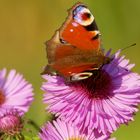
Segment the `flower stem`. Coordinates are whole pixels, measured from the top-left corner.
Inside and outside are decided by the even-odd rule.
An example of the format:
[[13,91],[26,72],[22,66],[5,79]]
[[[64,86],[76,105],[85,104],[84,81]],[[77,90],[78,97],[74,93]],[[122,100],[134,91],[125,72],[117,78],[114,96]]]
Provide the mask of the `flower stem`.
[[28,124],[32,125],[38,132],[40,129],[40,127],[35,123],[37,122],[33,122],[35,121],[29,119],[28,122]]

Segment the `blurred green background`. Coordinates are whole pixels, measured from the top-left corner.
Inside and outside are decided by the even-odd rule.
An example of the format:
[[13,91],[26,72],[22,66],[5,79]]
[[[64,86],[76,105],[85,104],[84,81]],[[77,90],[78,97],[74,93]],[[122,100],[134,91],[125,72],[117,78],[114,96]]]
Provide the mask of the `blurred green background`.
[[[71,6],[77,2],[77,0],[12,0],[0,0],[0,70],[4,67],[8,68],[8,70],[14,68],[19,72],[24,74],[25,78],[32,83],[35,90],[35,101],[32,105],[26,117],[31,118],[36,121],[38,125],[42,125],[46,119],[45,105],[42,104],[42,96],[43,94],[40,88],[42,81],[40,74],[42,68],[47,62],[44,42],[49,39],[53,34],[55,30],[59,28],[65,19],[67,15],[67,11]],[[132,61],[129,61],[136,64],[136,67],[133,69],[137,72],[140,72],[140,54],[139,56],[140,50],[140,0],[119,0],[115,1],[111,0],[80,0],[83,2],[89,7],[94,14],[97,23],[102,34],[102,38],[104,46],[107,49],[112,48],[114,53],[118,49],[126,47],[134,43],[137,43],[137,45],[122,52]],[[135,115],[135,121],[128,124],[128,126],[121,126],[114,135],[119,140],[139,140],[140,134],[140,112]]]

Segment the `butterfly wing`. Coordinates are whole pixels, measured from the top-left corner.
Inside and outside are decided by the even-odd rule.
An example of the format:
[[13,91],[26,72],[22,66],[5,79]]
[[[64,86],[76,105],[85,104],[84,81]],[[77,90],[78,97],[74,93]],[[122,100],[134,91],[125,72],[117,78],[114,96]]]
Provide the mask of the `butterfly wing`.
[[71,81],[75,81],[87,78],[92,75],[92,71],[95,70],[99,69],[103,64],[107,63],[108,59],[104,55],[100,48],[100,41],[99,32],[95,21],[93,16],[89,10],[85,5],[81,4],[77,4],[69,11],[69,15],[68,17],[61,28],[55,32],[55,34],[52,38],[51,40],[47,41],[46,46],[47,44],[46,51],[47,49],[48,64],[46,68],[45,69],[44,73],[54,74],[58,74]]
[[65,40],[65,41],[70,43],[72,45],[83,50],[87,50],[96,51],[100,50],[100,33],[98,29],[97,24],[96,24],[94,16],[92,14],[86,6],[80,3],[80,4],[78,3],[69,10],[69,15],[68,17],[61,28],[60,29],[60,35],[61,39]]

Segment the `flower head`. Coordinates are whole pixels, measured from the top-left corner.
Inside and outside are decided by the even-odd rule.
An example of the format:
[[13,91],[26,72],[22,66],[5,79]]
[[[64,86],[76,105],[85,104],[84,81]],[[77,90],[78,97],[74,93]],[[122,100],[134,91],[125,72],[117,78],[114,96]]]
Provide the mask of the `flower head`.
[[39,134],[39,138],[40,136],[41,140],[108,140],[109,136],[105,135],[102,134],[95,130],[88,133],[87,135],[80,132],[77,128],[78,127],[75,127],[69,124],[64,122],[59,119],[58,119],[52,123],[49,122],[45,124],[42,128],[40,133]]
[[11,110],[7,110],[3,111],[3,115],[0,115],[0,129],[1,137],[5,138],[8,137],[12,137],[17,135],[17,136],[19,135],[20,136],[22,128],[23,128],[23,122],[19,112],[18,111],[14,109],[9,109]]
[[19,110],[21,112],[22,110],[22,115],[25,112],[27,112],[30,105],[33,99],[32,86],[32,85],[27,82],[23,77],[21,74],[16,73],[16,71],[15,70],[11,70],[6,76],[6,69],[4,69],[0,71],[0,114],[2,114],[4,109],[5,110],[12,108]]
[[[140,101],[140,76],[136,73],[132,73],[131,68],[135,65],[131,64],[130,65],[128,60],[124,59],[125,56],[119,57],[119,50],[114,56],[112,61],[108,64],[103,66],[101,70],[100,70],[93,76],[87,79],[80,81],[72,83],[66,83],[62,77],[57,76],[43,75],[43,78],[48,81],[43,84],[42,89],[47,93],[44,96],[44,102],[48,104],[47,110],[52,113],[54,113],[62,119],[68,122],[74,123],[81,131],[86,131],[92,129],[97,129],[105,134],[111,133],[117,129],[121,125],[119,124],[128,123],[128,121],[133,120],[133,116],[134,112],[138,111],[137,106]],[[106,55],[110,56],[110,52]]]

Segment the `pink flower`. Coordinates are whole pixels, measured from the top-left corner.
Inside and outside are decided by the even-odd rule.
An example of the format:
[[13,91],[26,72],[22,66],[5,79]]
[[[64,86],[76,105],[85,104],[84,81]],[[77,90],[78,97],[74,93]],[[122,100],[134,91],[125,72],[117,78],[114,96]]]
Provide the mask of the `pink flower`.
[[[43,78],[48,82],[44,82],[42,88],[45,92],[44,97],[44,102],[49,105],[46,109],[50,112],[55,114],[65,121],[67,122],[71,122],[77,126],[80,130],[86,132],[91,129],[97,129],[104,134],[111,133],[117,129],[121,124],[127,123],[132,120],[133,120],[133,116],[134,112],[138,111],[137,106],[140,101],[140,76],[136,73],[132,73],[131,68],[135,65],[131,64],[130,65],[128,60],[124,59],[125,56],[119,57],[119,50],[114,56],[112,61],[108,64],[103,66],[101,70],[99,70],[97,74],[87,79],[81,81],[70,83],[66,83],[62,77],[57,76],[43,75]],[[108,52],[108,56],[111,54]]]
[[11,108],[14,109],[16,109],[23,113],[28,111],[28,109],[30,105],[33,100],[33,92],[32,85],[27,82],[23,77],[21,74],[18,73],[17,74],[15,70],[11,70],[8,75],[7,73],[6,75],[6,69],[4,69],[0,71],[0,114],[3,114],[3,110],[4,111]]
[[40,133],[39,134],[39,138],[40,136],[41,140],[108,140],[109,136],[104,135],[101,133],[100,133],[97,131],[96,130],[92,131],[86,135],[86,134],[81,133],[76,127],[70,125],[70,124],[63,122],[59,119],[58,119],[52,123],[49,122],[45,124],[42,128]]
[[20,138],[22,135],[21,136],[21,131],[23,127],[23,122],[21,116],[20,118],[20,114],[17,110],[13,109],[9,109],[11,110],[7,110],[3,111],[3,115],[0,115],[0,139],[8,139],[10,137],[12,140],[12,137],[16,136]]

